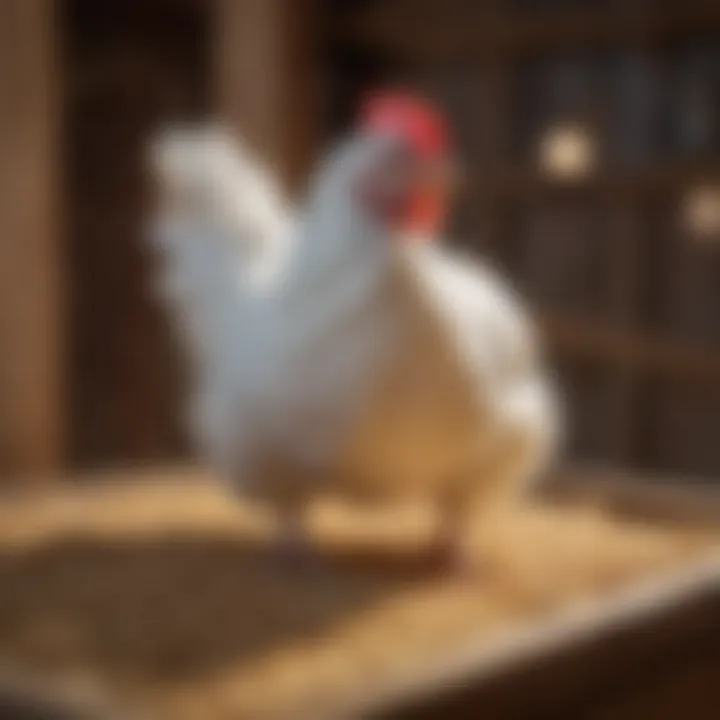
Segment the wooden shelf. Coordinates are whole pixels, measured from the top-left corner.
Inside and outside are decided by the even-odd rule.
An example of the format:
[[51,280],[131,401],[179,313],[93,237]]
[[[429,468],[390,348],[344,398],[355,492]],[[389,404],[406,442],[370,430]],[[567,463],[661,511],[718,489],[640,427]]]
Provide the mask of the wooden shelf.
[[602,169],[583,177],[568,179],[547,175],[531,167],[516,169],[494,170],[490,169],[468,174],[465,180],[465,191],[474,195],[510,197],[519,196],[540,196],[571,192],[628,196],[663,190],[683,189],[698,184],[710,182],[720,182],[720,158],[701,161],[677,162],[665,162],[634,170]]
[[635,332],[592,319],[545,315],[540,321],[552,345],[562,351],[604,363],[636,368],[646,373],[673,377],[695,382],[720,382],[720,350],[683,344],[668,338],[641,336]]

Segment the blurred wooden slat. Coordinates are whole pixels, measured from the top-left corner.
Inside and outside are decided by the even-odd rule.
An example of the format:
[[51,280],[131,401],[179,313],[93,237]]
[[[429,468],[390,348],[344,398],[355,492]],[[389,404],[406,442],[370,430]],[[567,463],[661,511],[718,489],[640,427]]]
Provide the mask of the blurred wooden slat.
[[720,490],[705,478],[677,475],[627,472],[613,467],[583,463],[578,463],[561,469],[539,488],[544,497],[572,502],[589,502],[616,512],[651,518],[665,518],[675,521],[688,521],[716,526],[720,520]]
[[237,126],[251,144],[289,186],[295,186],[307,171],[315,148],[318,110],[316,52],[313,38],[318,28],[317,0],[216,0],[214,8],[214,80],[216,105],[221,115]]
[[0,192],[0,423],[0,472],[46,473],[58,467],[62,456],[62,429],[64,419],[62,349],[63,324],[62,279],[62,254],[60,244],[56,178],[58,109],[56,101],[60,79],[56,49],[56,31],[53,0],[4,0],[0,5],[0,161],[2,165]]
[[393,47],[418,57],[437,58],[450,54],[467,57],[506,55],[514,56],[551,50],[583,49],[623,43],[634,44],[680,37],[720,29],[720,6],[711,2],[679,3],[660,12],[639,8],[618,7],[609,9],[603,4],[595,4],[591,10],[557,10],[539,14],[485,14],[480,10],[472,23],[461,13],[449,13],[445,23],[422,22],[422,14],[412,18],[407,12],[388,13],[386,8],[350,16],[334,30],[336,35],[346,41]]
[[542,324],[546,330],[552,343],[562,350],[571,351],[574,355],[624,367],[635,367],[649,374],[684,378],[691,382],[717,382],[720,378],[720,351],[710,348],[679,344],[672,339],[644,336],[613,325],[560,314],[541,318]]
[[[612,238],[614,281],[612,285],[612,312],[613,322],[621,326],[625,331],[634,332],[637,328],[637,311],[641,272],[640,240],[642,236],[639,215],[632,203],[626,200],[620,202],[611,231]],[[633,444],[633,433],[636,426],[636,394],[637,368],[626,365],[615,373],[612,382],[612,395],[614,406],[614,415],[611,426],[613,438],[614,455],[620,465],[626,465],[631,459]]]
[[638,196],[658,190],[689,187],[706,184],[720,176],[720,161],[712,159],[705,159],[701,161],[683,162],[654,162],[636,171],[603,170],[599,169],[581,178],[564,179],[544,174],[533,168],[520,168],[506,167],[490,174],[483,172],[468,172],[466,179],[468,191],[484,196],[521,198],[527,196],[550,196],[564,193],[624,196],[628,194]]

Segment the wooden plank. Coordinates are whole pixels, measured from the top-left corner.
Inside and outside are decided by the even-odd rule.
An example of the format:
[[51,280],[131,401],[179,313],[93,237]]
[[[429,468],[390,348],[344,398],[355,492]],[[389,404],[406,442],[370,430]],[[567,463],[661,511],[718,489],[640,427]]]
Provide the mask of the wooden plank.
[[441,23],[412,23],[414,18],[407,12],[388,13],[381,5],[376,12],[359,13],[339,23],[334,32],[338,39],[383,47],[390,46],[406,54],[417,57],[436,58],[451,54],[456,57],[519,56],[546,51],[598,48],[620,42],[631,45],[648,41],[655,42],[720,30],[720,6],[714,3],[683,3],[660,11],[650,11],[642,7],[632,10],[622,6],[615,9],[596,7],[590,10],[559,10],[540,13],[493,15],[485,17],[480,13],[469,23],[462,12],[448,14],[452,21]]
[[551,344],[562,351],[607,364],[636,368],[647,374],[684,378],[693,383],[716,382],[720,379],[720,352],[712,348],[686,345],[662,337],[644,336],[617,326],[568,315],[555,314],[540,317],[541,324],[548,336]]
[[539,493],[550,500],[574,503],[591,503],[618,513],[657,519],[664,518],[676,521],[700,523],[716,526],[720,520],[720,488],[702,479],[691,476],[682,477],[648,473],[629,472],[604,466],[591,466],[586,463],[565,467],[539,488]]
[[52,0],[8,0],[0,3],[0,154],[4,166],[0,188],[0,340],[3,346],[0,367],[0,474],[21,473],[46,474],[57,468],[62,458],[63,393],[62,338],[62,271],[56,177],[58,64],[56,54],[56,31]]
[[702,161],[674,162],[656,162],[646,165],[638,170],[598,170],[584,177],[565,179],[546,175],[533,168],[515,168],[477,173],[468,172],[464,179],[469,191],[481,196],[517,198],[550,196],[563,193],[586,193],[624,198],[641,196],[661,190],[674,190],[708,184],[720,174],[720,165],[717,160],[710,159]]
[[569,611],[556,621],[510,632],[473,657],[473,652],[440,666],[425,678],[415,677],[402,689],[397,688],[374,706],[378,717],[414,719],[443,717],[474,718],[481,713],[496,718],[539,717],[585,717],[597,699],[624,688],[631,692],[637,682],[683,670],[689,657],[705,655],[704,650],[720,641],[720,564],[716,560],[634,589],[614,600]]
[[218,112],[238,128],[264,159],[276,169],[280,177],[290,186],[296,186],[307,170],[314,153],[317,139],[316,48],[314,34],[318,28],[317,13],[318,6],[315,0],[215,0],[215,93]]
[[[636,331],[638,318],[640,281],[641,273],[640,252],[639,213],[631,200],[620,201],[617,215],[613,214],[615,225],[612,229],[613,276],[612,293],[612,318],[614,323],[620,325],[627,332]],[[636,418],[636,402],[638,375],[636,367],[626,364],[620,367],[613,368],[612,385],[612,396],[614,416],[610,430],[613,438],[613,457],[616,463],[623,465],[631,461],[632,445],[637,425]]]

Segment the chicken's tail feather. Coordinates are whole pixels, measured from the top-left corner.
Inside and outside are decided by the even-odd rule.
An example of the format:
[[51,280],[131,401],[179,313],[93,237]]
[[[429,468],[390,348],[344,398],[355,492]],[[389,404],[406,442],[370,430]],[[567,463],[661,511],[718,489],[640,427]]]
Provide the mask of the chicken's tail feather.
[[204,125],[195,127],[167,127],[152,139],[149,152],[150,170],[158,190],[150,235],[158,255],[159,264],[156,287],[189,351],[201,362],[222,332],[222,316],[237,307],[251,290],[253,281],[267,278],[278,264],[278,257],[284,243],[289,215],[277,184],[237,138],[221,126]]

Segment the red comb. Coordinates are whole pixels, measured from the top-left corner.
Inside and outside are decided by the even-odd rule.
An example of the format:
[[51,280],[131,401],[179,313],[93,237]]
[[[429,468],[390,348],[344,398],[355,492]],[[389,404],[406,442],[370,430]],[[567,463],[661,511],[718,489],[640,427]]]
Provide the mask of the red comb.
[[448,149],[449,142],[447,126],[442,115],[425,100],[408,93],[393,91],[382,91],[370,94],[362,104],[359,119],[359,126],[364,129],[392,131],[398,134],[410,141],[414,149],[422,155],[431,157],[444,154]]

